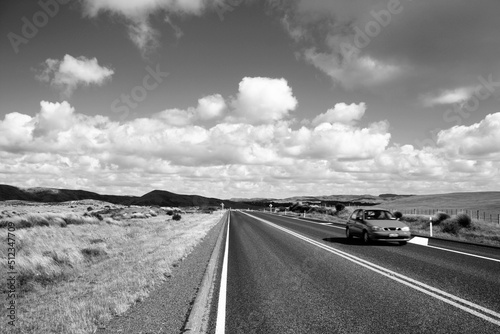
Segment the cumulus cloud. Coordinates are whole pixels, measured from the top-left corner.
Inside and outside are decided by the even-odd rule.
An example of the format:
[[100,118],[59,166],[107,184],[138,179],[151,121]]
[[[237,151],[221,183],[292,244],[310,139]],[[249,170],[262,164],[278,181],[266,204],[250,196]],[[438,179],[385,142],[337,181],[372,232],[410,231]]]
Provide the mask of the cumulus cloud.
[[314,118],[312,122],[313,125],[318,125],[322,123],[340,123],[351,124],[361,119],[364,114],[366,110],[366,104],[364,103],[357,104],[353,103],[349,105],[342,103],[337,103],[334,108],[330,109],[325,113],[323,113]]
[[114,73],[112,69],[99,65],[96,58],[89,59],[83,56],[76,58],[70,55],[66,54],[62,60],[52,59],[47,59],[44,64],[41,72],[37,75],[37,79],[48,83],[61,91],[61,94],[66,98],[70,97],[76,88],[82,85],[87,86],[92,84],[101,85],[107,80],[111,78]]
[[243,120],[252,124],[268,123],[280,120],[287,116],[289,112],[295,109],[297,105],[297,100],[293,95],[292,90],[285,79],[277,79],[261,77],[246,77],[239,83],[239,93],[231,105],[235,108],[234,113],[229,119],[233,121],[239,121]]
[[207,120],[219,118],[222,116],[227,107],[224,99],[219,93],[214,95],[208,96],[198,99],[198,105],[196,109],[196,113],[200,119]]
[[35,137],[42,136],[48,136],[50,133],[55,132],[65,131],[70,129],[74,123],[73,115],[74,109],[68,102],[64,101],[61,103],[53,103],[45,101],[40,102],[41,109],[35,120],[35,125],[33,134]]
[[[299,128],[293,128],[288,112],[297,103],[287,83],[281,79],[250,80],[250,88],[243,86],[239,92],[247,98],[239,100],[239,94],[228,104],[220,94],[201,97],[195,106],[185,109],[168,109],[151,116],[118,122],[101,115],[90,116],[78,113],[68,102],[54,103],[42,101],[38,112],[33,116],[16,112],[7,114],[0,122],[0,180],[21,186],[40,185],[88,189],[106,193],[124,193],[141,195],[154,187],[185,193],[195,193],[210,196],[226,197],[228,193],[239,196],[280,196],[284,194],[313,192],[318,193],[363,193],[380,192],[411,193],[428,192],[429,186],[446,191],[457,191],[470,189],[487,190],[500,185],[490,180],[500,180],[500,113],[492,114],[476,124],[443,130],[438,135],[438,146],[417,149],[411,145],[390,144],[391,136],[388,121],[378,121],[362,127],[357,121],[368,111],[365,103],[349,104],[340,103]],[[289,102],[281,109],[277,108],[278,103],[269,96],[261,109],[279,116],[246,120],[250,115],[243,113],[236,118],[228,118],[236,102],[248,102],[260,95],[256,93],[255,82],[270,84],[270,90],[282,97],[278,100]]]
[[443,130],[438,133],[437,140],[437,144],[451,154],[455,156],[469,156],[500,159],[500,113],[488,114],[481,122],[466,126],[455,126],[449,129]]

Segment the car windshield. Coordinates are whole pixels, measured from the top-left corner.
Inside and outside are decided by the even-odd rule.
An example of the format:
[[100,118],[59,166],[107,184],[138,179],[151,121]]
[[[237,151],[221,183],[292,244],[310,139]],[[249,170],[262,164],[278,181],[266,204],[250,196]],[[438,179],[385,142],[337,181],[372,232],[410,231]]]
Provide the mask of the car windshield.
[[383,210],[366,210],[365,213],[365,219],[378,220],[384,220],[391,219],[395,219],[391,212]]

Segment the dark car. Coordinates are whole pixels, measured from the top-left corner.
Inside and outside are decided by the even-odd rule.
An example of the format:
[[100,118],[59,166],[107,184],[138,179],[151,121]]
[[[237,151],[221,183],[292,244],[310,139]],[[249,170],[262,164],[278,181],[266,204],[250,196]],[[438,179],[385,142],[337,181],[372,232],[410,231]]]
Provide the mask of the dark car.
[[346,235],[349,240],[354,236],[360,237],[364,243],[368,243],[373,240],[399,242],[402,246],[410,240],[411,236],[410,230],[408,226],[397,219],[394,216],[390,211],[383,209],[375,208],[371,209],[359,209],[355,210],[348,220],[346,228]]

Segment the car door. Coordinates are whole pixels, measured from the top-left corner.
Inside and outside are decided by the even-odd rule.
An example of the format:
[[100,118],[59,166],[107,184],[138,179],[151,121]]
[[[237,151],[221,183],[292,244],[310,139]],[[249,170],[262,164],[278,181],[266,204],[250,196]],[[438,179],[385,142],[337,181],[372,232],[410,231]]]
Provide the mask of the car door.
[[357,214],[359,210],[355,210],[348,219],[347,226],[348,227],[351,234],[352,235],[357,235],[356,230],[356,222]]
[[351,216],[351,220],[350,218],[351,224],[351,233],[358,236],[361,235],[362,231],[362,224],[363,210],[361,209],[357,209]]

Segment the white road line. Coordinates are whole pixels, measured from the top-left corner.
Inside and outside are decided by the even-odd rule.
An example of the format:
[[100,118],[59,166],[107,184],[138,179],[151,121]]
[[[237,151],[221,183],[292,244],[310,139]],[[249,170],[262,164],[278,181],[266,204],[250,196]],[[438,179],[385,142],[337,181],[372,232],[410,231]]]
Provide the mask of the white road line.
[[469,256],[475,257],[487,260],[493,261],[500,262],[500,259],[491,258],[474,254],[464,252],[448,249],[435,246],[428,245],[424,245],[424,246],[441,250],[451,252]]
[[[280,226],[258,217],[253,216],[252,217],[298,238],[302,240],[325,250],[380,274],[393,280],[447,303],[460,309],[490,322],[500,327],[500,314],[494,311],[441,290],[433,287],[426,284],[373,263],[326,245]],[[490,315],[496,318],[489,317]]]
[[228,212],[228,218],[227,233],[225,247],[222,270],[220,287],[219,292],[218,307],[217,312],[216,329],[215,334],[225,334],[226,303],[227,291],[227,280],[228,262],[229,238],[230,216],[230,212]]

